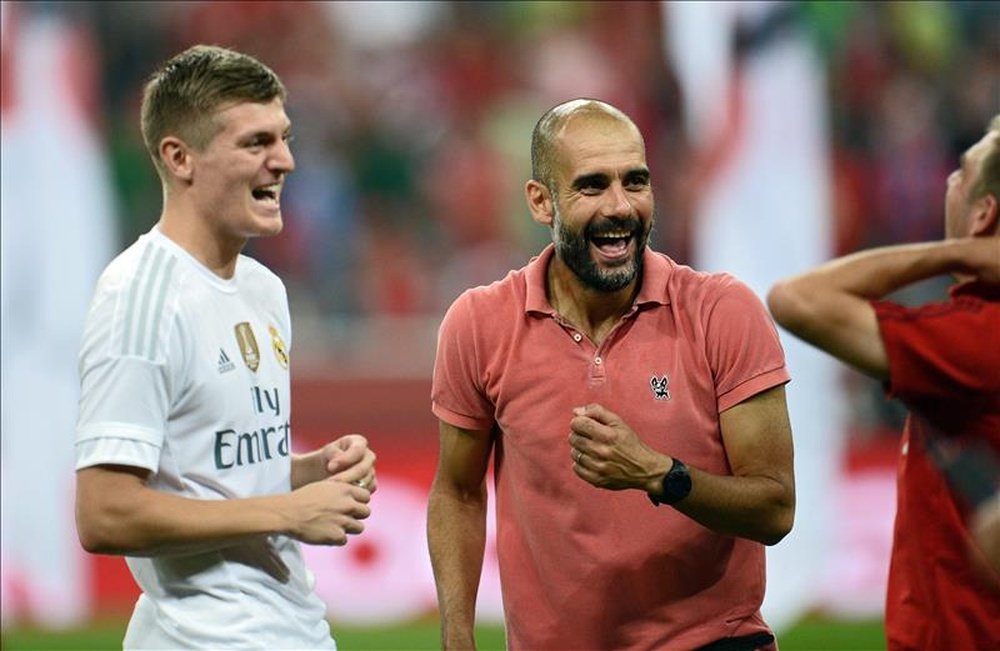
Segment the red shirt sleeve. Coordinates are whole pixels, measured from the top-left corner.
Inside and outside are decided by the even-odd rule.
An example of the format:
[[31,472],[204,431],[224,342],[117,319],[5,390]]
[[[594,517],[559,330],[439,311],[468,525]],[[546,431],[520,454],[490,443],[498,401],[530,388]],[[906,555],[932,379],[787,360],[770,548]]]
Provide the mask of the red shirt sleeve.
[[472,430],[487,430],[493,426],[493,406],[483,392],[479,345],[472,310],[470,293],[466,292],[455,301],[446,314],[439,329],[432,385],[432,413],[441,420],[457,427]]
[[758,393],[789,381],[790,377],[785,364],[784,353],[774,324],[759,298],[748,286],[731,276],[720,275],[720,284],[715,295],[718,299],[710,304],[706,330],[707,354],[714,376],[720,413]]
[[945,303],[938,303],[912,308],[886,301],[873,301],[889,363],[890,379],[887,385],[888,396],[908,402],[972,399],[995,390],[1000,376],[1000,306],[968,297],[959,297]]

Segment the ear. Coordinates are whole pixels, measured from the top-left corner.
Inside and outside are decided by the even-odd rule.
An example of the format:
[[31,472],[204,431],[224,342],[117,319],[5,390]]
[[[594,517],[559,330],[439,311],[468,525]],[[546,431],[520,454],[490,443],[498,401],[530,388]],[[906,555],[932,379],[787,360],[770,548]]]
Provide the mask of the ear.
[[183,181],[190,182],[194,173],[194,163],[191,149],[184,141],[174,136],[167,136],[161,140],[158,152],[165,168],[169,173],[171,177],[175,177]]
[[528,181],[525,186],[525,193],[528,206],[532,216],[533,220],[540,224],[551,226],[554,219],[553,201],[548,187],[533,179]]
[[1000,221],[1000,208],[997,197],[991,193],[987,193],[975,201],[973,209],[968,222],[968,235],[973,236],[980,236],[998,233],[998,221]]

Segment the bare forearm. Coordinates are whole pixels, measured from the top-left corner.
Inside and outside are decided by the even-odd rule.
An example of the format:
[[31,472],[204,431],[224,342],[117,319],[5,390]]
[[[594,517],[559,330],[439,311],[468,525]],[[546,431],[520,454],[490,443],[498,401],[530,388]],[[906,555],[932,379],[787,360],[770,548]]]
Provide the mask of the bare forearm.
[[86,550],[96,553],[148,556],[203,552],[230,546],[258,536],[284,532],[286,523],[281,506],[282,495],[236,500],[203,500],[180,497],[145,488],[127,498],[105,503],[107,507],[78,519],[81,542]]
[[755,395],[720,413],[720,427],[732,475],[722,475],[706,472],[696,467],[691,469],[692,489],[688,497],[677,504],[676,508],[712,530],[747,538],[769,545],[777,543],[790,531],[794,520],[795,490],[792,436],[783,386],[777,386]]
[[140,468],[112,465],[98,465],[77,471],[76,494],[76,516],[79,539],[85,550],[96,553],[148,556],[209,551],[260,539],[266,535],[283,534],[309,544],[344,545],[349,535],[363,532],[362,521],[370,515],[370,491],[345,481],[318,481],[288,493],[236,499],[197,499],[163,492],[147,486],[149,471]]
[[808,272],[779,282],[770,291],[767,298],[768,306],[777,322],[790,332],[871,376],[885,381],[889,375],[888,361],[875,313],[869,301],[880,298],[906,285],[943,274],[951,274],[994,280],[1000,267],[1000,238],[953,239],[937,242],[901,245],[868,250],[834,260]]
[[485,544],[486,490],[463,493],[443,486],[436,481],[429,497],[428,512],[428,541],[437,590],[441,622],[442,646],[447,650],[474,648],[474,628],[475,606],[483,559]]
[[[791,434],[783,385],[778,385],[754,395],[720,413],[720,428],[731,475],[716,475],[688,465],[691,490],[673,505],[681,512],[714,531],[753,539],[766,544],[774,544],[790,530],[794,513],[794,478]],[[597,403],[574,409],[575,416],[570,422],[570,455],[574,462],[573,470],[580,478],[597,487],[612,490],[637,489],[662,498],[665,475],[674,468],[675,459],[646,445],[638,434],[616,414]]]
[[[794,516],[794,494],[779,480],[761,476],[745,477],[717,475],[689,467],[692,484],[691,493],[673,507],[713,531],[750,539],[769,545],[776,544],[790,531]],[[654,495],[658,488],[655,483],[650,488]]]
[[1000,255],[1000,240],[964,238],[939,241],[881,247],[852,254],[829,262],[799,276],[784,281],[781,285],[796,290],[804,296],[815,296],[827,292],[843,292],[868,300],[881,298],[897,289],[922,280],[945,274],[977,274],[983,264],[987,264],[991,248],[995,256]]

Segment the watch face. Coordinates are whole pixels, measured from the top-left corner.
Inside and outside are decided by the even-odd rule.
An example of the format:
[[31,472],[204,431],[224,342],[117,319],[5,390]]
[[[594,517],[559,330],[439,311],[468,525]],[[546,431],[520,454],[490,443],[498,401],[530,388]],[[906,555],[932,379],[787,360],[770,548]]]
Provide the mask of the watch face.
[[674,464],[662,479],[662,496],[658,497],[649,494],[649,499],[654,505],[667,504],[674,504],[682,500],[690,493],[692,486],[691,477],[685,464],[678,459],[674,459]]
[[675,464],[667,474],[664,479],[664,501],[671,503],[675,503],[688,495],[691,489],[691,479],[686,467],[681,461],[675,459]]

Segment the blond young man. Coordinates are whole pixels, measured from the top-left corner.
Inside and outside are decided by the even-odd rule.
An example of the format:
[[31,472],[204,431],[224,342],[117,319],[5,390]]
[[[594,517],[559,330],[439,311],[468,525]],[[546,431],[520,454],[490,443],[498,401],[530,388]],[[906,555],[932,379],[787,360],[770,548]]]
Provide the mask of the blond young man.
[[284,110],[285,89],[274,72],[252,57],[219,47],[195,46],[166,61],[146,84],[142,107],[142,134],[163,184],[164,206],[157,225],[108,265],[95,290],[80,354],[81,395],[77,431],[77,523],[81,543],[89,552],[124,555],[141,592],[124,639],[124,648],[334,648],[324,605],[313,590],[314,579],[304,564],[299,542],[340,546],[362,531],[375,481],[374,455],[361,435],[347,435],[309,454],[294,454],[291,439],[289,366],[292,337],[287,297],[280,279],[241,251],[249,238],[275,235],[282,230],[281,192],[295,161],[289,148],[290,122]]

